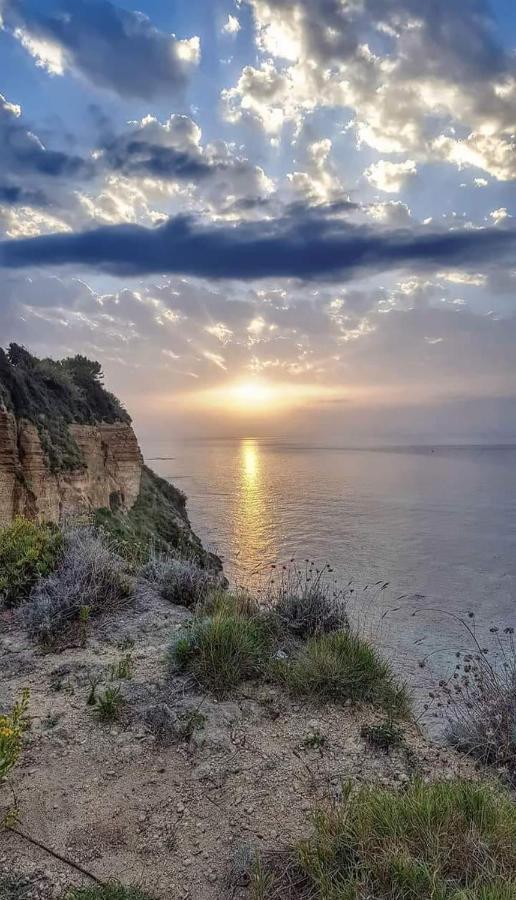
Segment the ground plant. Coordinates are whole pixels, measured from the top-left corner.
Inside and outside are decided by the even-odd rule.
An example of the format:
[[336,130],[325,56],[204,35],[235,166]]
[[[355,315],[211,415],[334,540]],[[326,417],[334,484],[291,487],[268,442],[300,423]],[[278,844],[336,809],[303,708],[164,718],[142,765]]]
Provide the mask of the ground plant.
[[389,665],[370,643],[349,629],[312,637],[289,659],[275,661],[274,674],[293,694],[303,696],[338,702],[350,701],[374,703],[396,714],[406,714],[409,704],[406,689],[398,683]]
[[11,711],[4,715],[0,715],[0,785],[17,763],[22,750],[24,733],[28,725],[27,713],[29,702],[29,690],[25,689],[19,701],[15,702]]
[[115,551],[107,538],[88,526],[78,526],[65,532],[63,548],[58,567],[48,576],[36,584],[23,610],[26,623],[31,636],[49,645],[59,639],[72,626],[76,627],[80,638],[84,638],[84,609],[88,610],[87,620],[103,613],[114,611],[128,601],[131,595],[132,583],[126,573],[124,561]]
[[333,807],[318,809],[314,815],[314,833],[292,851],[263,857],[255,867],[252,893],[254,900],[385,900],[498,900],[512,900],[516,895],[516,807],[509,794],[494,786],[459,780],[430,783],[414,782],[404,791],[372,785],[354,791],[347,785],[343,802]]
[[54,526],[31,521],[19,516],[10,526],[0,530],[0,600],[7,607],[17,606],[27,599],[32,589],[39,579],[49,575],[56,566],[62,549],[62,533]]

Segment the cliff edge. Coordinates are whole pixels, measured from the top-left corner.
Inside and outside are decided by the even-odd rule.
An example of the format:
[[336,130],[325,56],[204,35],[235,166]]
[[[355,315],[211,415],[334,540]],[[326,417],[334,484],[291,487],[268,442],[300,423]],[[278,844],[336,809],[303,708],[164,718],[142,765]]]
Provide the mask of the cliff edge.
[[186,551],[212,566],[221,567],[217,559],[203,550],[200,540],[192,531],[186,512],[184,495],[145,466],[129,414],[115,397],[103,387],[101,365],[82,356],[56,361],[36,358],[20,345],[11,344],[7,351],[0,349],[0,527],[10,524],[17,516],[56,523],[85,514],[95,515],[103,525],[121,535],[152,544],[158,549],[174,547]]

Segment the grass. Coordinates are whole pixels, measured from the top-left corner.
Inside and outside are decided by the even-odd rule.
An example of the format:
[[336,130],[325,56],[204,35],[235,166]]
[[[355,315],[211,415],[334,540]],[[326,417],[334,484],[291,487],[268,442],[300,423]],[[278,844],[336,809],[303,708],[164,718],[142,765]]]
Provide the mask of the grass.
[[399,714],[404,714],[408,711],[409,701],[405,688],[397,683],[388,663],[382,658],[371,644],[349,630],[342,630],[310,638],[293,658],[276,662],[273,668],[277,677],[293,694],[331,701],[342,702],[349,700],[372,703]]
[[225,694],[243,681],[262,674],[266,669],[271,649],[271,633],[265,617],[243,615],[231,610],[222,609],[214,613],[213,617],[196,619],[190,626],[179,634],[171,649],[171,662],[182,671],[192,674],[200,684],[216,693]]
[[66,896],[65,900],[151,900],[150,896],[139,889],[134,887],[126,887],[116,882],[112,882],[104,886],[98,886],[72,889]]
[[456,780],[429,784],[415,782],[402,792],[378,786],[363,787],[353,795],[348,787],[344,801],[335,808],[318,810],[314,817],[315,830],[312,837],[287,854],[272,854],[257,865],[254,872],[252,897],[257,900],[399,900],[513,900],[516,896],[516,807],[510,795],[491,785]]
[[136,568],[148,562],[153,554],[169,553],[172,549],[202,566],[209,564],[220,569],[220,562],[205,551],[199,538],[191,531],[186,511],[186,498],[183,493],[167,481],[159,477],[146,466],[143,466],[139,494],[135,504],[128,512],[112,510],[106,508],[98,510],[95,514],[95,524],[105,530],[117,544],[118,552]]
[[93,711],[97,718],[102,722],[107,723],[115,721],[119,719],[124,703],[124,699],[119,686],[108,686],[102,694],[97,694],[94,702]]

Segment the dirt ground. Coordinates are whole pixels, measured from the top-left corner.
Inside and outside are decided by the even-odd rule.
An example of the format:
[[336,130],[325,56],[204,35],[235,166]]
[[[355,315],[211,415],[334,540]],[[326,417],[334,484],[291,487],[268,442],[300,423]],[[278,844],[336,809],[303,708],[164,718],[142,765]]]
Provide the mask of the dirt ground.
[[[389,755],[372,750],[359,735],[363,725],[379,718],[376,712],[352,707],[295,705],[275,687],[247,684],[229,702],[202,695],[185,677],[169,674],[166,655],[173,634],[189,616],[187,611],[152,596],[133,607],[92,626],[86,645],[45,654],[31,644],[11,613],[0,619],[0,710],[10,708],[24,686],[30,687],[30,726],[27,748],[9,780],[19,806],[19,830],[102,879],[140,885],[159,900],[207,900],[249,897],[247,882],[252,853],[258,848],[279,848],[309,833],[312,805],[338,797],[343,780],[401,783],[417,771],[424,777],[440,777],[472,770],[469,763],[447,750],[426,742],[414,725],[406,728],[406,747]],[[0,831],[0,876],[20,873],[29,880],[15,897],[39,900],[61,897],[68,885],[89,883],[87,878],[16,833]],[[119,682],[125,701],[120,722],[102,725],[87,704],[92,679],[103,677],[100,692],[110,683],[112,669],[128,651],[133,658],[132,677]],[[0,808],[12,804],[11,792],[4,786],[0,793]]]

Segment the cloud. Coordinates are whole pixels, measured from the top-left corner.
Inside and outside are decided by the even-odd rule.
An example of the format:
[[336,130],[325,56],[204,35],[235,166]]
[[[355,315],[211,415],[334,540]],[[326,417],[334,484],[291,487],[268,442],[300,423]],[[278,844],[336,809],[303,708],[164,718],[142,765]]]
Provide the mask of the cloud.
[[369,167],[363,174],[369,182],[380,190],[389,193],[399,193],[406,183],[409,178],[417,174],[417,170],[416,163],[412,160],[408,159],[399,163],[384,160],[380,160]]
[[306,211],[304,215],[299,212],[281,219],[225,225],[205,225],[186,215],[170,218],[165,224],[153,229],[132,225],[111,226],[74,234],[57,234],[0,243],[0,265],[9,268],[74,264],[101,268],[114,273],[130,275],[167,272],[217,279],[233,279],[296,278],[304,280],[345,278],[359,273],[392,270],[408,266],[425,268],[465,268],[506,258],[513,254],[516,244],[516,231],[499,227],[445,231],[413,230],[383,230],[354,225],[316,212]]
[[224,25],[222,29],[223,33],[232,36],[236,35],[241,29],[241,26],[238,18],[230,14],[229,14],[227,20]]
[[131,123],[129,131],[108,137],[104,141],[102,153],[98,159],[99,166],[122,173],[128,177],[150,178],[162,182],[185,182],[211,191],[211,199],[217,206],[242,199],[256,200],[266,198],[272,191],[273,185],[259,166],[252,165],[247,159],[237,156],[231,146],[222,141],[213,142],[205,145],[201,144],[202,132],[198,125],[188,116],[173,114],[164,123],[150,115],[138,122]]
[[199,61],[199,39],[195,37],[182,41],[156,28],[144,14],[123,9],[106,0],[51,0],[48,12],[38,0],[4,0],[2,11],[4,27],[15,36],[40,65],[56,76],[69,70],[84,77],[96,86],[109,89],[124,97],[150,98],[159,94],[169,94],[184,89],[191,67]]
[[47,149],[42,142],[23,121],[20,106],[10,102],[0,94],[0,163],[3,177],[10,173],[23,176],[32,175],[41,176],[51,179],[63,177],[84,176],[91,174],[92,169],[89,163],[78,156],[59,151]]
[[13,205],[21,205],[21,204],[40,207],[49,205],[48,199],[42,191],[36,191],[28,190],[19,185],[5,184],[0,184],[0,204]]
[[422,4],[420,0],[355,0],[346,4],[338,0],[248,0],[254,14],[257,46],[264,58],[258,66],[245,66],[235,86],[221,92],[229,121],[252,120],[269,134],[278,135],[285,125],[292,122],[298,132],[306,116],[321,107],[354,110],[353,126],[360,142],[382,153],[407,153],[416,161],[442,159],[454,164],[480,167],[502,181],[516,177],[514,143],[516,96],[516,61],[498,40],[486,0],[468,0],[468,8],[442,0]]

